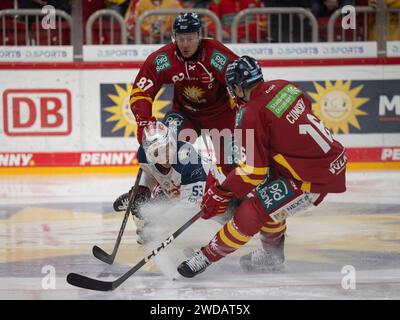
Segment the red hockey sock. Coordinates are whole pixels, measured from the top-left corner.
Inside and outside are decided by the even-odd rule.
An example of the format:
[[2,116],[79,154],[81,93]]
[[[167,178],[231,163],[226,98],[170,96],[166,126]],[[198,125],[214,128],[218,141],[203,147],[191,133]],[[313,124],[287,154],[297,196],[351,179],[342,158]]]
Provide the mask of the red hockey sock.
[[201,249],[204,255],[212,262],[217,261],[236,250],[246,243],[251,239],[251,236],[247,236],[240,232],[237,227],[233,219],[232,219],[224,225],[209,243],[209,244]]
[[281,222],[266,222],[260,231],[260,238],[262,245],[264,249],[276,248],[279,244],[283,237],[286,230],[286,222],[285,220]]

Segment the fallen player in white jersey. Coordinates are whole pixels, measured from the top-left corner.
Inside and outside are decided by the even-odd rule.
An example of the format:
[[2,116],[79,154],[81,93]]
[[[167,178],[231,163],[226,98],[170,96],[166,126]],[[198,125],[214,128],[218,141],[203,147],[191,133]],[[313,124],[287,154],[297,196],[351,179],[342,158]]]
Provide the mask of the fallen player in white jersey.
[[[154,122],[144,129],[142,145],[138,148],[138,157],[139,165],[143,172],[139,183],[139,187],[132,204],[131,211],[134,217],[137,228],[138,243],[142,244],[146,241],[143,232],[144,226],[146,221],[144,212],[141,210],[144,204],[151,202],[162,201],[178,201],[188,207],[193,208],[200,209],[200,204],[204,193],[207,176],[210,170],[214,176],[222,181],[225,177],[217,168],[215,164],[208,158],[199,154],[190,143],[175,140],[170,131],[162,122]],[[131,191],[120,196],[114,203],[114,211],[126,211],[129,200]],[[223,224],[225,223],[232,213],[229,211],[225,216],[217,216],[215,220]],[[188,210],[189,214],[194,211]]]

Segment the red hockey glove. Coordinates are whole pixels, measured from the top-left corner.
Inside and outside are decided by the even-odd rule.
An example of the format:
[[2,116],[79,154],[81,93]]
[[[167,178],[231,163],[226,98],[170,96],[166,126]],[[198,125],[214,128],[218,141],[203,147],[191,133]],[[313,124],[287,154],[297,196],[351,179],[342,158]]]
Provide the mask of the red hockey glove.
[[143,132],[144,128],[148,125],[153,122],[156,122],[156,118],[155,117],[151,117],[147,119],[143,119],[138,116],[136,117],[137,127],[137,137],[139,144],[142,144]]
[[209,219],[218,214],[223,214],[227,210],[229,203],[233,196],[233,193],[228,191],[222,190],[218,181],[213,177],[211,173],[208,174],[206,185],[206,191],[204,196],[202,200],[201,207],[204,212],[203,219]]

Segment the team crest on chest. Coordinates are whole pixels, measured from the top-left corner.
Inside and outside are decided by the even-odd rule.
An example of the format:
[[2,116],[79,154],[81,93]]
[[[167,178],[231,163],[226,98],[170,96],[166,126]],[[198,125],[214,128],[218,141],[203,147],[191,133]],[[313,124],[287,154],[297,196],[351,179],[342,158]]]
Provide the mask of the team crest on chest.
[[189,100],[197,103],[201,102],[200,99],[204,96],[205,92],[204,90],[195,86],[187,86],[189,87],[185,87],[183,91],[183,95]]

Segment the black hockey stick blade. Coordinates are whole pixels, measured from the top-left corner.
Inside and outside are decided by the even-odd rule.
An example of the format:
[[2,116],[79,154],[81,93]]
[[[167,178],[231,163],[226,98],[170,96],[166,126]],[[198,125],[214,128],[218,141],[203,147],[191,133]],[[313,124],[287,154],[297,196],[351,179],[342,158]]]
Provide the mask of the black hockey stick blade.
[[197,220],[204,215],[204,212],[201,210],[176,231],[168,238],[164,241],[163,241],[159,247],[155,249],[147,256],[140,261],[133,267],[120,277],[113,281],[104,281],[91,278],[84,276],[79,274],[73,273],[68,274],[67,278],[67,282],[72,285],[78,287],[92,290],[101,291],[110,291],[115,289],[118,287],[132,275],[142,267],[151,259],[158,254],[161,250],[167,246],[177,237],[185,230]]
[[66,280],[70,284],[77,287],[93,290],[100,291],[110,291],[114,289],[113,286],[113,282],[102,281],[100,280],[90,278],[79,274],[73,273],[69,273]]
[[133,191],[130,198],[119,232],[113,251],[111,254],[106,253],[104,250],[97,246],[93,246],[92,251],[93,255],[98,259],[106,263],[111,265],[114,261],[121,241],[131,209],[132,204],[136,194],[141,177],[142,173],[142,169],[139,169],[138,175],[137,175],[134,187],[133,186]]
[[95,245],[94,247],[93,245],[92,251],[93,255],[98,259],[108,264],[113,264],[115,257],[114,255],[110,255],[104,251],[104,250],[99,247]]

